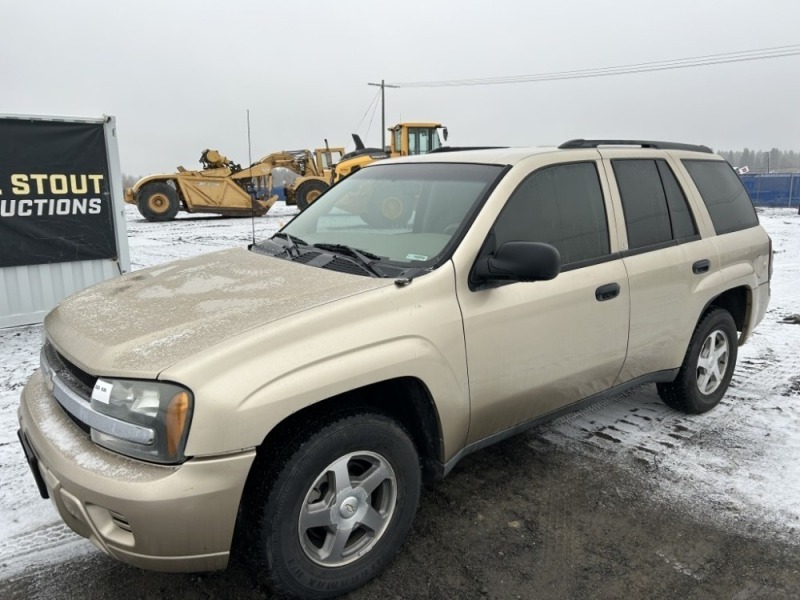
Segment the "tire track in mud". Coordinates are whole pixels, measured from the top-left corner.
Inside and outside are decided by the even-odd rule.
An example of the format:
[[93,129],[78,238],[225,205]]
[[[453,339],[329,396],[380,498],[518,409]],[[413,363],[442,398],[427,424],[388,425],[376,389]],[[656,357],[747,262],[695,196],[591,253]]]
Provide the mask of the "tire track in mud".
[[[797,542],[797,534],[800,529],[800,511],[792,498],[800,494],[800,484],[793,475],[798,471],[790,457],[800,455],[800,441],[795,433],[800,419],[800,325],[783,322],[788,310],[779,307],[770,311],[747,344],[741,348],[731,386],[718,407],[703,415],[686,415],[668,408],[660,401],[654,385],[643,386],[618,395],[581,412],[559,419],[535,432],[534,436],[579,453],[592,455],[626,468],[656,485],[664,499],[671,498],[685,504],[697,513],[699,518],[710,519],[758,538],[773,536]],[[784,306],[800,299],[783,297]]]
[[656,465],[658,456],[687,442],[702,429],[691,417],[668,408],[658,398],[654,385],[647,385],[627,391],[595,405],[588,409],[557,420],[541,431],[540,435],[551,442],[561,445],[576,446],[581,452],[590,453],[600,452],[607,455],[631,454],[635,459],[647,465]]

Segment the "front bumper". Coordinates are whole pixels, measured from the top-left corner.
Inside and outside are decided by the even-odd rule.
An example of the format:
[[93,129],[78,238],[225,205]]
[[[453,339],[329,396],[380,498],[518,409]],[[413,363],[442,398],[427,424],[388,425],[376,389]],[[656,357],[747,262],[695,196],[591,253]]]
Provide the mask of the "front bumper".
[[121,561],[141,568],[160,571],[206,571],[226,568],[228,561],[233,533],[244,484],[255,456],[254,450],[216,458],[190,460],[179,466],[161,466],[130,459],[99,447],[64,412],[49,394],[39,370],[23,389],[19,414],[21,432],[34,454],[48,493],[64,522],[78,534],[87,538],[104,552]]

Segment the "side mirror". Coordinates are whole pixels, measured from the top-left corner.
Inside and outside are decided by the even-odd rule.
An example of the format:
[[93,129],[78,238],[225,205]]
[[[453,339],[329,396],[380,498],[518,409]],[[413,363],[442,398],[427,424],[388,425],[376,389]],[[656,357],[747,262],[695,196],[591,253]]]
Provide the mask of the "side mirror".
[[447,127],[443,127],[443,132],[442,130],[444,141],[447,141],[448,139],[448,131]]
[[561,259],[559,251],[553,246],[545,243],[520,241],[510,241],[501,245],[494,254],[480,259],[476,263],[473,271],[475,278],[481,281],[514,281],[527,282],[553,279],[559,274],[561,267]]

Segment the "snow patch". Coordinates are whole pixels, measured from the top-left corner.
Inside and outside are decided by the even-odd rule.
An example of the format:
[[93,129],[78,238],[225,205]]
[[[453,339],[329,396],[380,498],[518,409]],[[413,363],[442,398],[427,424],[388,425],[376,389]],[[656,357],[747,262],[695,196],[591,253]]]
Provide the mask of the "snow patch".
[[[674,412],[660,403],[652,387],[628,392],[541,429],[539,434],[557,445],[579,452],[591,453],[646,479],[661,498],[684,511],[694,511],[699,517],[763,538],[796,542],[800,537],[800,385],[800,328],[785,319],[800,313],[800,217],[792,209],[767,209],[759,211],[762,224],[772,237],[775,250],[775,266],[770,307],[765,318],[747,344],[739,349],[739,362],[733,384],[721,405],[709,414],[693,417]],[[0,329],[0,527],[5,541],[0,541],[0,580],[36,564],[62,561],[77,552],[93,552],[91,544],[66,530],[50,503],[40,498],[16,436],[19,392],[38,365],[41,326]],[[252,225],[249,219],[198,218],[189,214],[168,223],[147,223],[133,206],[126,206],[131,257],[134,270],[226,248],[244,246],[252,241]],[[256,237],[262,239],[276,231],[297,212],[279,202],[268,214],[255,220]],[[48,434],[68,453],[79,457],[80,449],[56,418],[49,421]],[[93,452],[81,458],[86,469],[107,469]],[[698,579],[698,573],[669,556],[662,556],[678,570]],[[203,306],[203,310],[218,311],[218,306]],[[269,285],[280,286],[285,282],[272,280]],[[130,476],[132,471],[124,468],[120,475]],[[197,293],[201,290],[185,289],[183,293]],[[180,332],[170,342],[179,341]],[[37,545],[30,540],[45,540]]]

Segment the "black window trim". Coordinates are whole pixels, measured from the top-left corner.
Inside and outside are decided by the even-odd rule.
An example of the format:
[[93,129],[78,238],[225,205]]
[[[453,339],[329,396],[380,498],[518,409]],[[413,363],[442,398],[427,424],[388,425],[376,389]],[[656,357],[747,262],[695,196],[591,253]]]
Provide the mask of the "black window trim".
[[684,238],[679,238],[675,237],[675,229],[673,217],[673,212],[670,206],[669,198],[666,185],[663,178],[661,169],[659,167],[659,161],[663,163],[670,172],[681,194],[692,224],[695,233],[692,235],[698,235],[699,231],[698,225],[695,216],[688,198],[687,192],[683,187],[676,174],[666,159],[656,159],[656,168],[664,191],[673,239],[677,241]]
[[672,240],[668,241],[632,249],[625,250],[621,252],[623,258],[651,252],[674,246],[678,246],[689,243],[701,240],[702,236],[699,234],[678,240]]
[[607,255],[590,259],[587,259],[566,264],[561,267],[560,273],[566,272],[580,268],[583,268],[614,261],[623,258],[623,253],[618,251]]

